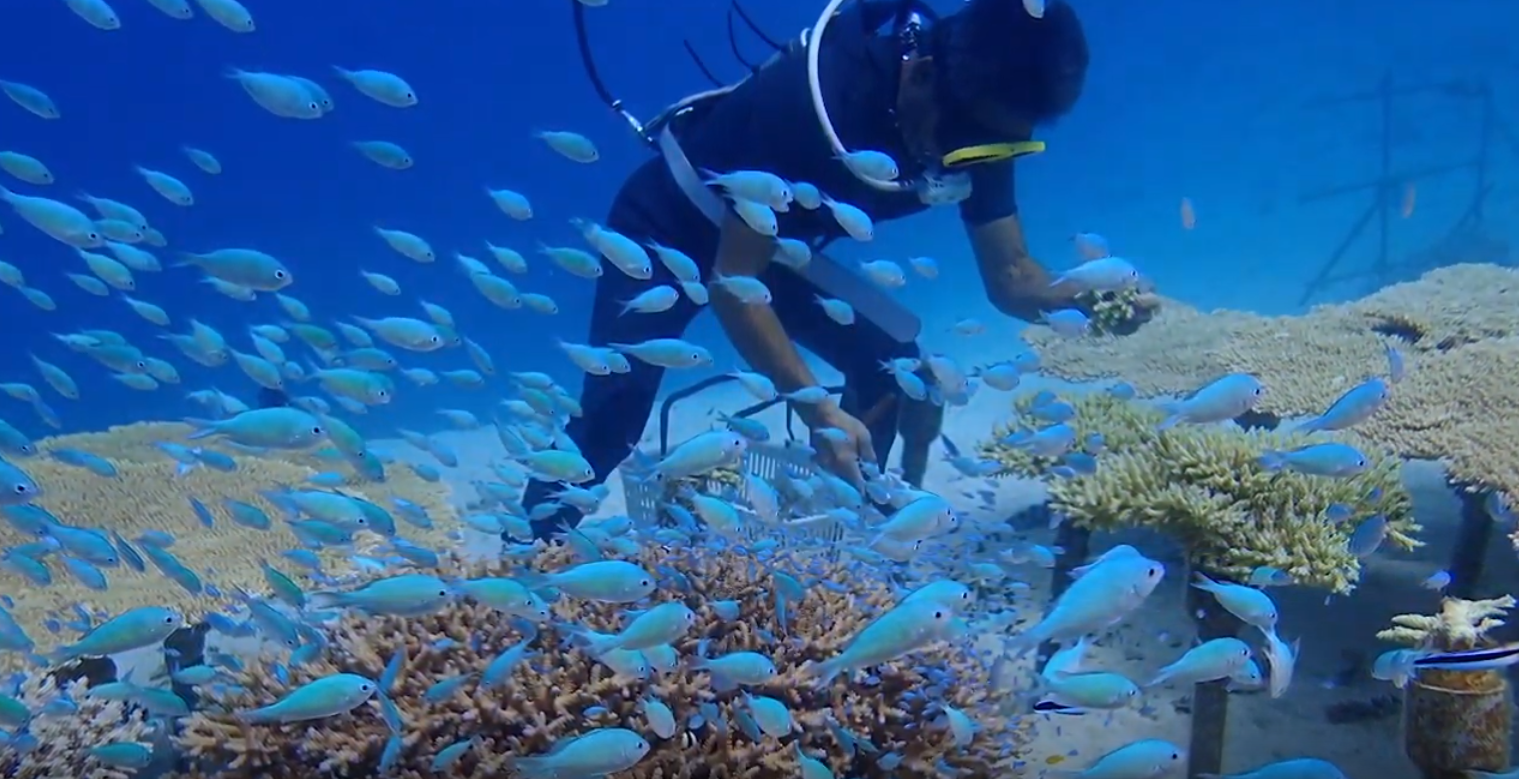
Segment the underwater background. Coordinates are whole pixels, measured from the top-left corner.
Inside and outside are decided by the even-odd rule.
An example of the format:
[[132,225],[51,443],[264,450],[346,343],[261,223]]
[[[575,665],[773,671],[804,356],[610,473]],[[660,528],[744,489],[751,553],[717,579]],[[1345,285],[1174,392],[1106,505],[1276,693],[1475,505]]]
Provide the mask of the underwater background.
[[[151,194],[132,166],[163,169],[197,182],[194,208],[156,208],[153,217],[178,251],[247,244],[290,260],[307,302],[319,317],[381,312],[386,304],[356,276],[359,266],[394,275],[409,299],[431,299],[450,307],[507,369],[528,365],[574,382],[552,339],[581,340],[593,286],[536,262],[521,287],[553,295],[563,313],[547,320],[525,311],[502,312],[472,293],[452,267],[411,264],[378,241],[371,226],[397,227],[427,237],[441,253],[482,253],[485,240],[530,254],[538,242],[571,243],[570,217],[602,218],[624,176],[651,154],[591,91],[576,51],[568,0],[266,2],[258,10],[258,35],[229,35],[205,18],[180,23],[142,2],[121,2],[124,29],[113,35],[86,26],[60,2],[16,1],[4,8],[9,40],[0,55],[0,77],[42,86],[57,100],[68,121],[41,122],[19,113],[5,117],[3,147],[44,159],[60,181],[53,189],[127,199]],[[1288,2],[1244,6],[1185,0],[1136,3],[1092,0],[1078,5],[1094,53],[1086,90],[1074,112],[1040,134],[1050,150],[1019,166],[1019,197],[1033,255],[1056,269],[1074,260],[1070,235],[1097,230],[1139,261],[1164,293],[1196,305],[1280,313],[1302,311],[1301,294],[1375,193],[1367,191],[1300,205],[1305,192],[1375,179],[1381,154],[1378,103],[1315,107],[1316,99],[1373,91],[1386,73],[1399,85],[1486,80],[1505,107],[1519,95],[1519,57],[1508,38],[1519,9],[1500,0]],[[724,3],[621,3],[595,10],[588,32],[609,87],[640,117],[708,85],[680,45],[688,39],[722,79],[738,79],[745,71],[728,52]],[[118,301],[91,297],[46,268],[83,270],[71,249],[30,230],[8,228],[0,240],[0,257],[27,269],[58,302],[57,312],[39,312],[9,290],[1,290],[8,341],[0,356],[0,378],[30,373],[29,352],[74,368],[84,364],[46,334],[88,327],[118,329],[135,341],[155,331]],[[985,303],[954,213],[944,210],[883,226],[876,244],[836,249],[861,260],[889,245],[894,256],[935,256],[946,283],[906,287],[902,298],[924,318],[927,343],[961,317],[1001,320]],[[419,111],[398,111],[352,95],[322,122],[279,121],[254,105],[223,73],[230,67],[309,74],[327,81],[334,64],[400,72],[423,94]],[[1434,93],[1399,99],[1392,114],[1394,171],[1474,160],[1482,130],[1478,102]],[[1415,217],[1394,220],[1389,254],[1395,263],[1440,241],[1469,206],[1477,186],[1472,170],[1418,180]],[[233,307],[184,268],[146,278],[138,296],[230,332],[280,314],[271,301]],[[62,419],[68,431],[185,415],[178,392],[137,393],[106,385],[111,399],[69,405]],[[1487,235],[1513,243],[1516,154],[1494,139]],[[750,10],[773,38],[789,39],[815,20],[817,4],[778,0]],[[554,127],[583,132],[598,144],[603,159],[591,167],[568,163],[530,135]],[[398,142],[417,160],[408,171],[381,169],[347,144],[370,139]],[[513,188],[531,197],[537,216],[527,223],[507,220],[483,194],[484,186]],[[197,179],[180,146],[205,147],[223,160],[225,175]],[[185,383],[244,392],[250,384],[234,372],[203,373],[191,365]],[[735,361],[710,317],[701,317],[691,338],[719,351],[718,367]],[[426,401],[404,392],[386,412],[396,424],[427,413]],[[1367,233],[1343,261],[1345,271],[1367,269],[1376,253],[1375,234]],[[1311,303],[1355,297],[1377,282],[1367,278],[1321,290]],[[735,37],[751,62],[770,51],[739,24]],[[1182,230],[1177,207],[1184,196],[1196,204],[1197,228]]]
[[[0,395],[0,418],[33,439],[209,415],[185,394],[214,388],[252,403],[259,387],[233,364],[203,368],[157,336],[203,321],[245,351],[249,326],[289,320],[270,295],[239,303],[208,288],[197,269],[175,266],[180,252],[246,245],[281,258],[297,278],[289,289],[323,324],[359,316],[424,316],[421,301],[445,306],[496,364],[483,389],[401,382],[392,402],[343,418],[372,443],[385,438],[391,482],[341,485],[392,507],[417,547],[341,547],[362,571],[300,582],[341,591],[331,605],[382,573],[362,566],[496,542],[469,519],[487,515],[515,456],[481,431],[449,431],[438,410],[467,409],[485,419],[522,389],[506,373],[545,372],[573,398],[582,378],[555,341],[584,342],[594,286],[535,253],[538,245],[581,245],[571,218],[603,219],[625,176],[652,156],[589,86],[571,25],[572,0],[246,0],[259,29],[237,36],[208,19],[173,20],[144,0],[111,0],[122,29],[94,30],[59,0],[8,0],[0,5],[0,78],[45,89],[64,117],[45,122],[0,97],[0,148],[42,159],[56,181],[43,188],[0,177],[13,191],[71,201],[78,192],[135,203],[167,237],[162,273],[139,273],[132,297],[161,306],[173,320],[166,330],[137,315],[116,295],[90,295],[64,276],[89,272],[74,249],[31,228],[0,204],[0,255],[57,304],[47,311],[0,284],[0,383],[35,384],[58,419],[52,424],[15,395]],[[878,226],[873,243],[835,243],[829,255],[848,261],[934,257],[940,277],[891,292],[924,320],[923,345],[971,369],[1044,353],[1049,376],[1025,373],[1017,413],[1039,419],[1038,391],[1061,393],[1115,453],[1084,480],[1051,477],[1052,463],[1018,454],[1005,393],[951,409],[929,482],[964,514],[966,531],[920,562],[968,580],[971,559],[1018,571],[1019,598],[1045,604],[1068,569],[1040,562],[1060,550],[1047,503],[1101,531],[1079,558],[1128,542],[1168,566],[1166,584],[1097,655],[1139,681],[1194,643],[1187,578],[1199,563],[1151,526],[1135,530],[1110,516],[1128,486],[1107,473],[1144,473],[1144,498],[1170,487],[1146,436],[1157,420],[1064,382],[1117,375],[1149,398],[1183,395],[1214,375],[1141,376],[1142,348],[1209,353],[1212,309],[1297,318],[1463,262],[1502,267],[1433,279],[1426,294],[1365,307],[1375,319],[1398,307],[1427,332],[1512,345],[1519,323],[1506,297],[1519,235],[1519,6],[1502,0],[1271,2],[1073,0],[1090,41],[1093,61],[1083,96],[1071,114],[1036,133],[1049,150],[1018,163],[1018,204],[1033,256],[1056,272],[1078,265],[1073,235],[1100,232],[1182,311],[1154,341],[1141,334],[1107,373],[1092,367],[1116,352],[1061,340],[991,308],[952,208]],[[1495,598],[1513,590],[1512,513],[1482,499],[1519,488],[1519,459],[1483,440],[1447,449],[1406,441],[1413,424],[1375,429],[1375,468],[1335,493],[1296,473],[1278,490],[1293,507],[1375,509],[1400,528],[1417,519],[1427,546],[1313,561],[1311,587],[1272,588],[1292,636],[1305,637],[1293,697],[1237,689],[1223,767],[1237,772],[1296,755],[1332,758],[1349,777],[1421,777],[1401,754],[1398,693],[1365,673],[1391,615],[1440,612],[1442,588],[1430,586],[1465,543],[1490,565],[1481,586],[1463,581],[1462,598]],[[88,475],[46,464],[50,508],[77,525],[107,527],[99,497],[176,533],[179,554],[206,577],[293,546],[290,540],[226,543],[226,498],[249,502],[333,473],[332,461],[299,455],[286,462],[238,451],[240,473],[196,465],[186,480],[155,446],[156,426],[121,444],[114,486],[72,492]],[[640,119],[709,85],[683,48],[687,41],[721,80],[747,73],[730,50],[728,5],[716,0],[613,0],[586,12],[595,60],[608,87]],[[529,644],[537,634],[471,605],[422,618],[343,616],[331,630],[332,658],[214,696],[229,708],[260,706],[334,668],[381,678],[394,656],[409,656],[418,679],[394,694],[410,721],[440,686],[474,671],[436,659],[424,649],[455,641],[484,659]],[[1048,775],[1089,765],[1103,753],[1149,736],[1188,744],[1191,693],[1168,694],[1132,714],[1016,717],[950,770],[922,759],[904,775]],[[599,523],[637,512],[638,489],[619,479],[588,530],[606,555],[640,561],[666,577],[716,582],[692,601],[708,623],[731,602],[751,618],[786,623],[765,605],[787,588],[729,554],[735,547]],[[785,540],[767,552],[811,587],[796,622],[876,612],[930,575],[839,564],[838,548],[866,545],[855,527],[839,538]],[[996,708],[945,680],[992,688],[994,669],[955,653],[945,668],[909,668],[906,733],[945,728],[936,705]],[[179,369],[181,384],[134,390],[53,335],[108,329]],[[231,68],[304,75],[327,86],[336,108],[318,121],[282,120],[257,107],[226,73]],[[483,300],[451,259],[456,250],[491,263],[486,242],[522,252],[530,268],[511,282],[556,301],[558,314],[502,309]],[[1179,432],[1188,465],[1255,470],[1262,450],[1307,440],[1228,426],[1229,433]],[[369,715],[358,725],[319,729],[283,775],[311,775],[320,749],[373,767],[387,731]],[[181,731],[208,761],[175,777],[236,777],[237,727],[201,715]],[[700,316],[684,337],[713,351],[712,367],[667,374],[661,394],[743,365],[711,316]],[[399,111],[356,93],[332,67],[390,70],[416,88],[419,104]],[[677,413],[671,443],[698,436],[751,399],[730,386]],[[815,21],[821,2],[764,0],[745,7],[770,36],[787,40]],[[477,743],[453,710],[407,745],[411,767]],[[1394,329],[1312,362],[1314,372],[1345,359],[1340,381],[1388,371],[1380,343],[1406,332]],[[849,636],[842,628],[775,652],[786,690]],[[1270,382],[1281,420],[1318,412],[1351,384],[1306,388]],[[575,650],[545,647],[536,669],[553,691],[599,673]],[[579,166],[533,137],[542,129],[580,132],[597,144],[600,160]],[[570,707],[595,726],[630,720],[636,697],[605,705],[584,688]],[[1464,398],[1430,412],[1469,420],[1457,433],[1507,425],[1507,407],[1479,408]],[[401,430],[425,430],[464,461],[441,471],[453,502],[438,500],[438,453],[394,440]],[[431,241],[438,261],[418,264],[385,245],[373,228],[408,230]],[[165,203],[133,166],[172,173],[194,189],[193,207]],[[154,588],[175,590],[166,574],[111,580],[115,601],[154,603]],[[102,730],[31,720],[43,743],[85,749]],[[707,683],[694,670],[662,691],[687,724]],[[399,143],[416,164],[388,170],[353,149],[355,140]],[[49,394],[32,357],[60,366],[80,383],[77,402]],[[533,219],[508,219],[485,188],[511,188],[532,199]],[[406,367],[471,368],[459,349],[405,356]],[[728,499],[746,491],[744,467],[696,485]],[[571,543],[530,562],[541,574],[585,560]],[[1010,631],[1016,609],[992,608],[973,624],[994,638]],[[1428,340],[1406,350],[1414,384],[1441,356]],[[1479,365],[1519,387],[1519,360],[1504,352]],[[732,43],[753,63],[771,51],[739,23]],[[799,731],[837,734],[795,694]],[[600,608],[571,614],[600,630],[616,630],[621,612]],[[393,276],[403,292],[384,297],[359,276],[360,269]],[[224,170],[207,176],[182,152],[186,146],[213,152]],[[1365,573],[1353,598],[1327,592],[1349,569]],[[217,508],[216,533],[188,507],[186,492]],[[702,623],[723,650],[765,649]],[[680,766],[679,735],[656,744],[661,766]],[[892,775],[882,760],[850,757],[859,777]],[[1253,575],[1258,546],[1216,565]],[[20,597],[33,586],[7,569],[0,595]],[[1486,511],[1490,547],[1461,535]],[[147,742],[142,716],[104,708]],[[11,764],[0,747],[0,764],[29,779],[45,761]],[[551,737],[514,735],[523,751],[549,750]],[[745,760],[790,760],[789,749],[742,752]],[[787,419],[774,408],[757,417],[778,437]],[[142,683],[164,683],[158,647]],[[1403,463],[1451,455],[1457,469]],[[967,319],[987,328],[977,339],[954,332]],[[1385,83],[1398,93],[1386,112],[1374,93]],[[1309,321],[1327,328],[1348,326],[1338,312]],[[27,702],[58,700],[29,680]],[[457,774],[483,771],[483,758],[465,756]],[[185,609],[191,622],[232,598]],[[767,775],[795,775],[795,764],[769,762]],[[1322,271],[1343,242],[1346,247],[1325,284]],[[406,504],[433,519],[408,525]],[[445,560],[449,576],[480,572]],[[69,440],[84,451],[104,437]],[[974,470],[1000,464],[993,481]]]

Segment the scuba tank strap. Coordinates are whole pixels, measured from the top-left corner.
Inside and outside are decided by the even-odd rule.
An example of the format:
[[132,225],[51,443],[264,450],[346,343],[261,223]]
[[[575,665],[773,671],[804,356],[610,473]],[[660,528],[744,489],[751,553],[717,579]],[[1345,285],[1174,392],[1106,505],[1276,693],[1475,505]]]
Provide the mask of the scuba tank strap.
[[[862,276],[825,255],[815,253],[811,262],[796,272],[824,294],[848,302],[855,310],[857,315],[873,323],[899,343],[911,343],[921,334],[922,321],[908,309]],[[666,125],[657,135],[657,145],[674,181],[694,207],[714,226],[721,226],[727,212],[727,204],[702,181],[699,173],[684,152],[671,129]]]
[[726,206],[718,195],[709,188],[702,181],[698,172],[684,153],[667,123],[660,131],[657,137],[657,146],[673,179],[694,207],[714,225],[721,225],[726,211]]

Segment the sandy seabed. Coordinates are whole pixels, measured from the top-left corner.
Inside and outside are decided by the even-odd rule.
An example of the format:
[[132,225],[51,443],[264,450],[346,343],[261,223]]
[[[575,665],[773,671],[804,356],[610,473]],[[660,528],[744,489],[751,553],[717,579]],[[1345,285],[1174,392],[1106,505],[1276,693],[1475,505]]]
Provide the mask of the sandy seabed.
[[[1330,706],[1395,695],[1395,689],[1366,675],[1370,660],[1389,647],[1374,638],[1396,613],[1437,611],[1440,596],[1419,584],[1449,563],[1458,521],[1458,506],[1436,463],[1416,462],[1405,466],[1404,477],[1413,494],[1427,545],[1414,553],[1380,553],[1369,561],[1360,588],[1350,597],[1325,598],[1325,592],[1292,587],[1271,590],[1282,614],[1278,632],[1289,641],[1301,637],[1302,647],[1293,683],[1283,698],[1271,699],[1264,691],[1231,693],[1224,769],[1236,773],[1289,757],[1317,757],[1337,763],[1351,779],[1416,779],[1420,774],[1402,754],[1399,713],[1395,706],[1378,718],[1332,723],[1326,713]],[[1168,577],[1144,606],[1119,627],[1097,639],[1087,666],[1122,673],[1142,684],[1192,645],[1194,625],[1184,605],[1183,565],[1174,548],[1161,536],[1139,534],[1093,538],[1093,553],[1124,541],[1169,564]],[[1030,764],[1080,768],[1107,751],[1139,738],[1161,738],[1185,747],[1188,743],[1190,688],[1163,687],[1147,690],[1141,706],[1122,711],[1074,716],[1028,714],[1037,724]],[[953,501],[968,518],[997,521],[1043,502],[1043,487],[1037,482],[1017,479],[967,480],[943,462],[938,444],[925,486]],[[445,475],[460,501],[473,500],[473,481],[490,479],[490,462],[504,455],[492,429],[440,434],[461,456],[461,466]],[[1008,415],[1011,395],[982,389],[968,405],[947,411],[944,434],[962,447],[973,446]],[[732,412],[752,402],[734,385],[717,387],[683,402],[671,419],[671,445],[716,425],[716,411]],[[1494,543],[1480,598],[1514,592],[1514,556],[1507,543]],[[1036,619],[1048,602],[1051,572],[1025,567],[1014,574],[1031,588],[1018,602],[1020,618]],[[608,483],[612,493],[598,514],[625,513],[620,477],[614,473]],[[398,440],[373,443],[403,461],[428,457]],[[1081,392],[1083,387],[1029,379],[1019,391]],[[777,440],[785,436],[783,412],[775,407],[759,414]],[[995,648],[1008,629],[993,621],[980,626],[983,644]],[[1028,532],[1028,541],[1053,544],[1053,532],[1041,527]],[[657,422],[651,422],[642,442],[647,449],[658,449]],[[1252,629],[1242,637],[1258,646],[1258,634]],[[466,538],[466,544],[490,544],[493,539]]]

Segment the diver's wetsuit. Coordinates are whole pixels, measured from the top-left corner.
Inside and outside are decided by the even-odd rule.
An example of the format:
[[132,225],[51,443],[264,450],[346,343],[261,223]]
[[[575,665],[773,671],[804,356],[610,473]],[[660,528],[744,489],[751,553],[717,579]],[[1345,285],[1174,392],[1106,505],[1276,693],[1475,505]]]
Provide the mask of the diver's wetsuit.
[[[833,154],[813,111],[807,83],[805,48],[796,47],[678,128],[678,141],[695,168],[717,171],[764,170],[791,181],[811,182],[827,195],[861,208],[877,223],[920,212],[927,209],[914,192],[884,193],[857,180]],[[895,35],[868,35],[835,23],[820,56],[820,78],[830,117],[846,148],[887,152],[897,160],[903,176],[919,175],[904,149],[895,118],[900,49]],[[880,360],[919,354],[916,344],[901,344],[863,317],[848,327],[831,321],[814,299],[819,290],[793,271],[772,263],[761,277],[773,294],[772,306],[789,336],[843,373],[848,387],[840,405],[856,417],[899,389],[891,376],[880,369]],[[607,219],[607,227],[644,243],[656,242],[686,252],[709,278],[720,234],[679,188],[662,158],[654,158],[635,171],[620,190]],[[632,359],[630,373],[586,377],[581,401],[583,416],[570,420],[567,430],[601,481],[628,456],[641,437],[657,396],[664,370]],[[674,307],[662,313],[621,315],[623,303],[653,286],[677,282],[656,259],[653,280],[639,281],[614,271],[599,277],[587,340],[592,346],[679,337],[700,309],[683,295]],[[981,224],[1016,213],[1011,160],[972,167],[973,194],[958,207],[968,224]],[[818,243],[844,234],[826,207],[810,212],[794,204],[788,213],[777,214],[782,236]],[[884,462],[897,433],[894,411],[869,424],[875,449]],[[542,502],[553,486],[533,481],[524,500],[528,508]],[[550,534],[571,517],[562,515],[534,525],[537,535]]]

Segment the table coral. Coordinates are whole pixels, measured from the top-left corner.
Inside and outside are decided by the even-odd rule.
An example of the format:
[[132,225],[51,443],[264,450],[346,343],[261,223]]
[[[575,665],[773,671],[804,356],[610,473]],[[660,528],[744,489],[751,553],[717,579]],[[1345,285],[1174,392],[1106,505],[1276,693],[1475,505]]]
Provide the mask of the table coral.
[[[178,476],[175,461],[155,447],[158,441],[181,441],[191,428],[175,423],[144,423],[36,441],[41,455],[20,462],[45,491],[36,504],[72,526],[113,530],[129,540],[148,528],[170,532],[179,540],[169,551],[223,590],[262,586],[261,558],[273,559],[297,543],[278,520],[280,513],[261,493],[272,489],[301,486],[321,468],[342,469],[307,453],[270,453],[257,456],[230,449],[213,440],[199,443],[236,458],[237,470],[226,472],[202,466]],[[142,574],[123,566],[105,570],[111,586],[105,591],[90,590],[55,566],[53,585],[38,588],[11,571],[0,569],[0,591],[11,593],[16,603],[12,613],[46,651],[57,638],[40,628],[49,613],[82,602],[111,615],[142,605],[168,605],[178,608],[192,620],[220,605],[212,599],[188,593],[150,567]],[[426,483],[406,469],[393,468],[383,485],[341,488],[349,494],[383,504],[394,494],[423,506],[442,527],[430,532],[404,525],[402,531],[417,543],[440,544],[454,514],[445,485]],[[119,473],[115,478],[101,477],[48,458],[45,452],[66,448],[86,451],[110,460]],[[271,530],[256,530],[232,522],[220,506],[225,498],[259,505],[276,522]],[[189,505],[192,496],[203,502],[218,518],[213,528],[202,526]],[[0,523],[0,545],[9,546],[30,540],[9,523]],[[347,565],[345,556],[337,550],[322,553],[338,572]]]
[[[1290,574],[1297,583],[1347,593],[1359,578],[1359,560],[1347,550],[1347,539],[1360,520],[1378,513],[1389,519],[1388,542],[1406,550],[1417,546],[1411,502],[1399,476],[1399,460],[1374,450],[1363,451],[1372,463],[1362,474],[1340,479],[1264,470],[1257,460],[1264,451],[1290,449],[1316,439],[1297,435],[1214,426],[1183,426],[1157,432],[1156,427],[1166,415],[1157,408],[1095,392],[1073,398],[1076,415],[1071,421],[1081,439],[1093,432],[1105,436],[1105,449],[1094,474],[1049,480],[1050,508],[1080,526],[1104,532],[1138,525],[1166,532],[1186,544],[1193,566],[1243,580],[1258,566],[1272,566]],[[1032,457],[1024,451],[995,441],[1006,433],[1005,428],[981,449],[983,456],[1002,462],[1009,472],[1040,479],[1055,462]],[[1350,508],[1352,519],[1336,522],[1325,516],[1335,503]],[[1018,407],[1027,410],[1028,398],[1019,398]]]
[[1519,302],[1519,270],[1497,266],[1466,264],[1434,269],[1416,281],[1389,286],[1357,301],[1316,307],[1304,316],[1268,317],[1240,311],[1203,312],[1169,299],[1154,320],[1128,337],[1061,338],[1045,328],[1029,328],[1024,336],[1039,353],[1045,373],[1076,382],[1121,377],[1146,397],[1185,393],[1201,382],[1229,372],[1248,372],[1259,376],[1269,389],[1257,410],[1286,417],[1315,414],[1364,377],[1387,373],[1386,346],[1396,346],[1404,355],[1408,377],[1396,387],[1388,404],[1354,433],[1372,446],[1406,457],[1439,459],[1448,463],[1453,480],[1475,489],[1492,488],[1519,495],[1519,433],[1507,412],[1519,402],[1519,321],[1512,314]]
[[[706,672],[692,670],[689,660],[703,640],[712,656],[745,649],[769,654],[779,674],[751,691],[786,701],[801,729],[792,740],[844,777],[942,777],[941,763],[973,776],[1010,776],[1027,732],[1016,721],[997,714],[987,667],[969,650],[942,645],[877,669],[868,683],[839,679],[824,688],[814,688],[803,668],[833,655],[870,617],[895,599],[887,583],[858,577],[821,559],[770,559],[765,564],[732,552],[651,550],[641,562],[687,583],[684,600],[698,612],[697,626],[676,646],[683,662],[648,679],[618,675],[568,643],[562,630],[546,625],[532,647],[538,655],[504,684],[487,692],[470,685],[447,700],[429,704],[423,694],[440,679],[475,672],[522,635],[497,612],[463,601],[425,618],[347,617],[332,629],[329,656],[315,665],[292,670],[288,686],[260,666],[239,680],[243,692],[224,691],[206,712],[193,715],[178,741],[197,769],[180,779],[257,777],[372,776],[389,733],[372,704],[322,723],[248,728],[216,709],[234,710],[270,702],[296,684],[340,670],[377,678],[395,652],[403,652],[407,663],[391,694],[404,720],[403,747],[393,776],[427,776],[434,756],[446,746],[472,737],[480,740],[453,769],[458,776],[499,776],[509,755],[540,754],[560,739],[598,727],[621,726],[641,732],[654,747],[634,769],[618,775],[634,777],[794,777],[798,769],[795,748],[769,737],[751,741],[732,725],[741,694],[715,692]],[[770,569],[799,565],[839,586],[811,586],[803,603],[788,605],[789,625],[781,625],[770,586]],[[573,621],[595,629],[612,631],[619,622],[615,608],[562,599],[553,606],[557,621]],[[978,720],[979,730],[970,746],[955,748],[948,733],[932,724],[939,702],[956,706]],[[639,712],[644,697],[656,696],[672,708],[681,729],[671,739],[658,739]],[[835,739],[831,719],[874,745],[880,753],[849,755]],[[717,707],[729,727],[685,728],[704,703]],[[707,603],[731,599],[741,604],[739,618],[724,622]],[[554,569],[568,563],[562,547],[542,553],[536,565]],[[903,758],[895,772],[879,766],[877,760],[889,752]]]

